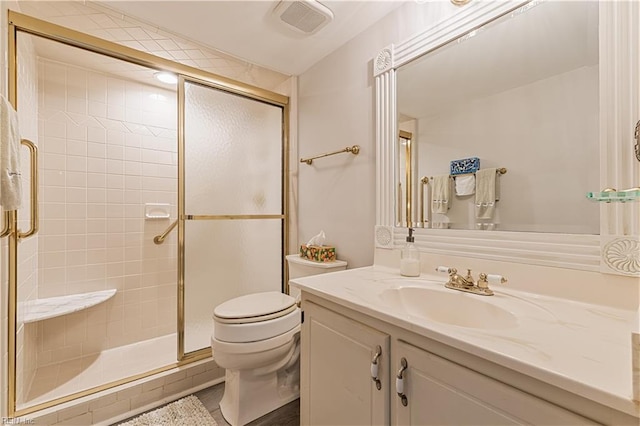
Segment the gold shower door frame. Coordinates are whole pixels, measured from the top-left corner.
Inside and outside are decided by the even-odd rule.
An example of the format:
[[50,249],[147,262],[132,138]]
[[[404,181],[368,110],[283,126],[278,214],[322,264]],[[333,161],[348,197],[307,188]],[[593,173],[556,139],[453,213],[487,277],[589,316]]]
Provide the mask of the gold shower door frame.
[[[177,328],[178,334],[177,359],[175,363],[133,376],[18,410],[16,404],[16,373],[17,291],[18,245],[20,238],[25,237],[18,228],[18,211],[3,212],[3,232],[0,237],[8,236],[8,357],[8,403],[7,412],[10,417],[17,417],[79,398],[209,357],[211,353],[207,348],[188,353],[184,353],[184,275],[185,251],[184,238],[185,220],[202,219],[211,220],[217,217],[196,218],[185,215],[184,156],[184,82],[188,81],[282,108],[282,214],[267,217],[271,219],[278,218],[282,220],[282,259],[288,251],[288,206],[287,197],[289,185],[288,131],[289,97],[143,52],[19,13],[9,10],[8,15],[8,101],[18,110],[18,79],[17,36],[19,32],[29,34],[159,71],[167,71],[178,75],[178,236],[178,274],[177,278],[178,308]],[[283,286],[285,286],[285,269],[282,265]],[[224,219],[246,219],[246,217],[238,216]]]

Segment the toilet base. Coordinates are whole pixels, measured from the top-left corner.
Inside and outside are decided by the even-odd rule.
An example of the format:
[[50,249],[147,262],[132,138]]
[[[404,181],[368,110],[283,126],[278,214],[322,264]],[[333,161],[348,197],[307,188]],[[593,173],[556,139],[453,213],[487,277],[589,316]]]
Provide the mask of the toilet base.
[[226,421],[233,426],[242,426],[299,398],[299,362],[296,362],[288,368],[264,375],[257,375],[251,370],[233,370],[227,369],[225,375],[225,388],[223,397],[219,405],[222,414]]

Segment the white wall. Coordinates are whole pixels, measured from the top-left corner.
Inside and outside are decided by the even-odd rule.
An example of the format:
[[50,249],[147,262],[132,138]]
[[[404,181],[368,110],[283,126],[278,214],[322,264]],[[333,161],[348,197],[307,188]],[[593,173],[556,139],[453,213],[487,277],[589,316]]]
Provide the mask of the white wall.
[[299,158],[340,149],[356,144],[361,146],[360,155],[343,154],[318,160],[311,166],[302,163],[298,167],[299,188],[299,243],[303,243],[322,229],[327,235],[326,243],[336,246],[338,258],[349,262],[349,268],[371,265],[373,260],[375,213],[375,178],[376,156],[374,102],[375,88],[372,73],[372,59],[383,48],[392,43],[397,43],[437,23],[460,10],[448,1],[420,3],[408,2],[391,13],[325,58],[299,77]]

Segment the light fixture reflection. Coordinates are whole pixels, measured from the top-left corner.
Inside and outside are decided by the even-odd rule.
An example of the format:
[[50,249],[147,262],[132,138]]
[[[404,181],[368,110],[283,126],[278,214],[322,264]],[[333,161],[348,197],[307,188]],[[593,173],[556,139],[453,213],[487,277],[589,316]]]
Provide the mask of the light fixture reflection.
[[157,72],[154,74],[155,78],[164,83],[171,84],[176,84],[178,80],[177,76],[174,74],[167,72],[163,71],[161,72]]

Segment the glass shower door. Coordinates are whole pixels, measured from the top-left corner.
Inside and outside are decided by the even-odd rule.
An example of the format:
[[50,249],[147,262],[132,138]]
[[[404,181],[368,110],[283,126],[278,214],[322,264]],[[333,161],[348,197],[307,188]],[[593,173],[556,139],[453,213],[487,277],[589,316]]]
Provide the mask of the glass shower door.
[[213,308],[222,302],[246,294],[265,291],[281,291],[283,283],[283,265],[285,222],[283,196],[284,168],[283,107],[216,89],[196,81],[184,81],[183,191],[181,239],[184,249],[182,282],[180,288],[183,293],[184,354],[210,347]]
[[[177,85],[164,85],[153,77],[157,70],[20,31],[16,38],[18,72],[13,76],[22,135],[37,144],[39,155],[37,167],[29,166],[29,157],[24,157],[22,174],[40,196],[38,201],[29,196],[29,184],[24,187],[25,200],[18,214],[18,228],[26,231],[34,217],[40,230],[34,236],[20,235],[15,253],[15,333],[15,386],[12,390],[18,410],[34,407],[175,364],[177,300],[176,292],[177,262],[176,238],[173,234],[161,245],[153,244],[154,237],[162,232],[176,215],[177,195]],[[162,206],[168,217],[154,218],[147,214],[147,207]],[[40,178],[28,178],[35,167]],[[124,356],[136,361],[121,363]]]

